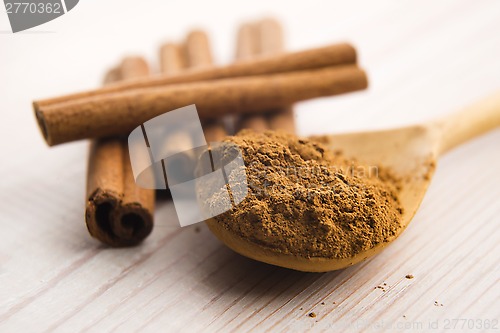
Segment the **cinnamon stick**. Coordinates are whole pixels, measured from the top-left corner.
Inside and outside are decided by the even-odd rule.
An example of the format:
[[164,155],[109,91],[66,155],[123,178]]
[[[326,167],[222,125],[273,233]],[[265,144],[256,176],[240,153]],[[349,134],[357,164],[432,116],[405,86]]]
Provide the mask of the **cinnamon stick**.
[[[193,175],[195,164],[195,157],[192,152],[192,140],[189,134],[179,130],[172,133],[166,133],[163,148],[165,152],[166,152],[172,149],[178,149],[184,152],[183,154],[177,154],[175,159],[164,163],[174,163],[180,166],[177,172],[183,172],[182,179],[186,179],[185,175]],[[162,46],[160,52],[160,65],[163,74],[170,75],[184,71],[187,66],[192,66],[187,61],[185,45],[169,43]],[[174,167],[167,167],[167,170],[172,170]]]
[[[260,46],[259,25],[255,23],[247,23],[241,25],[238,31],[236,53],[236,60],[238,61],[250,59],[258,55]],[[236,130],[247,128],[260,132],[266,131],[269,127],[264,114],[246,114],[239,117],[236,122]]]
[[[87,188],[86,219],[87,228],[93,237],[107,244],[115,247],[136,245],[149,235],[153,227],[154,191],[136,187],[129,159],[126,140],[115,138],[94,140],[91,144],[88,166]],[[105,83],[127,78],[139,77],[147,75],[149,71],[147,64],[142,58],[130,57],[124,59],[119,67],[109,71],[105,79]]]
[[[210,43],[207,35],[204,31],[196,30],[189,33],[186,39],[185,45],[186,53],[186,60],[190,68],[210,68],[213,64],[213,57],[211,52]],[[220,142],[227,134],[224,126],[223,119],[219,118],[217,119],[208,119],[203,122],[203,129],[205,136],[207,142]]]
[[258,45],[257,54],[263,56],[279,55],[279,54],[284,52],[285,46],[285,42],[283,29],[280,23],[276,19],[270,18],[266,18],[257,22],[258,38]]
[[256,27],[255,23],[243,23],[239,28],[237,33],[236,46],[235,58],[237,61],[246,60],[250,60],[254,57],[259,54],[259,48]]
[[138,89],[163,86],[176,83],[182,83],[247,76],[289,72],[292,71],[312,69],[345,64],[356,64],[356,51],[352,45],[345,43],[341,43],[318,48],[275,56],[263,57],[259,57],[221,67],[213,67],[203,68],[186,71],[174,76],[157,75],[152,77],[132,79],[104,86],[99,89],[81,92],[73,94],[37,101],[34,102],[35,108],[66,102],[74,102],[79,99],[116,92],[121,92],[133,89]]
[[189,32],[186,38],[185,43],[185,59],[188,65],[188,67],[192,69],[209,68],[213,66],[213,58],[210,46],[208,35],[204,31],[198,30],[194,30]]
[[172,76],[181,73],[185,69],[186,65],[184,57],[184,51],[179,45],[172,43],[165,43],[160,49],[160,66],[161,72],[167,76]]
[[302,100],[345,93],[367,88],[367,79],[364,71],[354,65],[343,65],[330,67],[283,73],[188,83],[159,87],[138,89],[95,96],[72,102],[67,102],[54,105],[43,105],[35,104],[36,115],[41,129],[48,144],[53,145],[81,139],[126,134],[138,125],[169,110],[173,110],[187,105],[196,104],[201,119],[214,119],[230,113],[239,114],[257,112],[287,106]]
[[167,43],[162,46],[160,52],[160,67],[163,74],[168,75],[175,75],[175,74],[183,71],[187,65],[184,55],[184,50],[182,46],[178,44],[172,43]]
[[[247,59],[259,55],[269,55],[283,52],[284,46],[284,41],[282,27],[275,19],[267,18],[254,23],[245,24],[241,26],[238,34],[237,51],[237,59]],[[283,131],[289,133],[295,133],[295,124],[293,111],[291,107],[287,107],[269,111],[265,114],[250,114],[241,116],[236,126],[237,130],[248,128],[261,132],[270,129]]]

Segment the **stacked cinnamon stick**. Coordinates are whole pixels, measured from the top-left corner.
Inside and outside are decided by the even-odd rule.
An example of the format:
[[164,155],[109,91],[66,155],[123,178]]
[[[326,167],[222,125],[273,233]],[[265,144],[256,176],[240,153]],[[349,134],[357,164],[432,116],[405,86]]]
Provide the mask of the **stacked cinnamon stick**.
[[[153,227],[154,191],[136,187],[128,155],[127,142],[122,138],[102,138],[92,142],[89,154],[87,185],[87,197],[85,217],[88,230],[93,237],[112,246],[127,246],[136,245],[149,235]],[[149,68],[144,59],[137,57],[126,57],[118,67],[110,70],[105,78],[105,84],[120,80],[149,75]]]
[[[255,22],[243,24],[238,31],[236,55],[237,60],[251,59],[253,57],[260,55],[264,56],[282,53],[284,48],[284,44],[283,31],[281,25],[276,20],[268,18]],[[251,128],[257,131],[262,131],[270,129],[275,130],[279,130],[291,133],[295,133],[295,128],[293,112],[291,107],[273,109],[261,114],[250,114],[242,115],[236,125],[237,129]]]
[[214,119],[230,113],[240,114],[257,113],[288,106],[296,102],[313,98],[334,95],[364,89],[368,86],[365,73],[356,64],[356,53],[354,48],[347,44],[339,44],[310,50],[273,56],[264,56],[240,62],[224,67],[189,70],[174,76],[159,76],[110,85],[97,90],[34,102],[35,113],[44,137],[49,145],[54,145],[81,139],[127,134],[138,125],[165,112],[195,103],[202,119]]
[[[142,58],[126,57],[117,68],[110,70],[102,88],[34,102],[35,115],[45,140],[50,146],[86,138],[93,139],[89,161],[86,219],[88,228],[92,236],[112,246],[128,246],[140,243],[152,231],[155,191],[138,188],[134,182],[126,144],[123,138],[135,127],[156,116],[186,105],[196,104],[207,142],[219,141],[236,130],[249,128],[260,131],[271,129],[294,133],[295,129],[291,104],[311,98],[340,94],[367,88],[366,74],[356,65],[356,50],[350,45],[345,43],[292,53],[283,53],[283,34],[280,24],[271,18],[256,22],[245,24],[239,28],[235,63],[221,67],[214,67],[208,37],[203,31],[192,31],[182,44],[165,43],[160,50],[161,74],[150,75],[146,62]],[[188,139],[175,136],[167,137],[168,144],[189,146]],[[237,119],[233,130],[222,118],[232,114]]]

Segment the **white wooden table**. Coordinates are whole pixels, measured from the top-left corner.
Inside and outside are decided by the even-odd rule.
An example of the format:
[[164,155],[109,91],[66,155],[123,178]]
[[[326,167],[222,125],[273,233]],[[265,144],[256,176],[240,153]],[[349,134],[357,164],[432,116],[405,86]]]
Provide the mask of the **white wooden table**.
[[499,242],[500,198],[500,131],[494,131],[448,154],[439,163],[432,185],[413,223],[393,245],[373,259],[345,270],[322,274],[302,273],[275,267],[243,258],[223,246],[204,226],[177,228],[173,204],[160,200],[155,218],[157,223],[154,232],[139,248],[109,249],[90,238],[83,221],[87,142],[79,142],[48,150],[38,132],[30,106],[30,100],[97,86],[105,69],[125,54],[141,53],[153,60],[162,39],[179,38],[193,25],[206,27],[213,37],[214,51],[221,63],[231,60],[234,36],[230,34],[239,22],[273,12],[286,24],[290,49],[300,49],[342,40],[353,41],[360,53],[360,63],[369,73],[370,89],[365,92],[303,103],[296,108],[300,135],[390,127],[423,121],[448,113],[500,88],[500,1],[357,1],[349,4],[341,1],[274,2],[168,2],[156,1],[128,3],[117,1],[83,1],[69,14],[27,34],[9,34],[5,13],[0,14],[0,115],[1,154],[0,209],[0,332],[4,332],[209,331],[304,331],[310,329],[335,332],[388,331],[465,331],[469,325],[479,332],[497,322],[494,332],[500,330]]

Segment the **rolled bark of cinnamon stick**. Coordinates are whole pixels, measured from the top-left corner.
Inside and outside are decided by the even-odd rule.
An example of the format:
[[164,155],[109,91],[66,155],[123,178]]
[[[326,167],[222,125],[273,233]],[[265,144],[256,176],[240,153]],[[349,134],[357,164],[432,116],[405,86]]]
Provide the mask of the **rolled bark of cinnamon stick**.
[[[153,216],[155,191],[138,188],[135,184],[128,153],[127,145],[125,140],[116,138],[94,140],[91,144],[88,167],[86,214],[86,224],[91,236],[109,245],[116,247],[136,245],[149,235],[153,227]],[[148,75],[149,71],[147,64],[142,58],[130,57],[124,59],[119,67],[109,71],[105,79],[105,83],[127,78],[139,77]]]
[[345,43],[341,43],[323,47],[285,54],[277,56],[259,57],[221,67],[212,67],[196,69],[186,71],[174,76],[157,75],[152,77],[136,79],[131,79],[116,83],[107,85],[96,90],[91,90],[53,98],[36,101],[34,103],[35,109],[45,106],[57,104],[65,102],[74,102],[79,99],[116,92],[123,92],[128,90],[164,86],[176,83],[183,83],[200,81],[269,74],[312,69],[345,64],[356,64],[356,51],[352,45]]
[[367,79],[364,71],[353,64],[316,69],[276,74],[225,79],[181,84],[113,93],[91,97],[77,101],[45,106],[35,105],[38,122],[48,144],[53,145],[86,138],[94,138],[106,136],[127,134],[138,125],[169,110],[173,110],[187,105],[196,104],[201,119],[214,119],[229,113],[239,114],[256,112],[287,106],[299,101],[320,97],[335,95],[367,88]]
[[[193,68],[197,69],[202,68],[208,68],[213,66],[213,58],[208,37],[206,33],[200,30],[196,30],[189,33],[186,39],[185,45],[186,53],[186,58],[189,68]],[[203,129],[206,141],[209,142],[220,142],[227,134],[224,126],[223,119],[219,118],[214,119],[203,120]]]

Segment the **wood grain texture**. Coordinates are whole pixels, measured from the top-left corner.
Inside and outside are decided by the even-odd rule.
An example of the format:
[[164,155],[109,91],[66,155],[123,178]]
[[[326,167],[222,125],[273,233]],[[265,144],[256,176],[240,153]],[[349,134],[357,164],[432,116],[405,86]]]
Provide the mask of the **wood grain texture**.
[[[373,259],[348,269],[324,274],[302,273],[270,266],[241,257],[221,245],[203,224],[185,228],[177,228],[174,207],[166,202],[158,202],[155,231],[140,247],[131,249],[108,249],[89,237],[83,225],[86,143],[80,143],[46,151],[41,138],[31,134],[35,129],[34,121],[26,115],[26,127],[14,130],[11,122],[2,125],[2,151],[17,158],[1,160],[0,169],[3,176],[0,186],[0,220],[3,236],[0,246],[0,332],[159,332],[248,332],[302,332],[308,330],[334,332],[451,332],[444,326],[447,319],[499,320],[500,276],[500,235],[498,226],[500,213],[500,131],[495,131],[447,154],[439,163],[429,190],[415,219],[397,241]],[[360,52],[360,64],[368,70],[371,86],[369,91],[349,96],[311,102],[296,107],[299,132],[303,135],[400,125],[430,119],[458,109],[500,88],[500,22],[500,3],[494,1],[392,2],[366,2],[361,3],[368,10],[341,16],[345,4],[327,13],[336,19],[330,29],[332,36],[352,40]],[[299,48],[327,42],[327,37],[313,25],[301,24],[288,17],[290,45]],[[21,112],[15,114],[8,98],[0,109],[6,120],[25,119]],[[225,30],[213,36],[215,40],[232,40]],[[22,155],[12,143],[11,136],[24,143]],[[32,97],[19,92],[20,99],[25,98],[24,111]],[[428,328],[437,322],[438,329]]]

